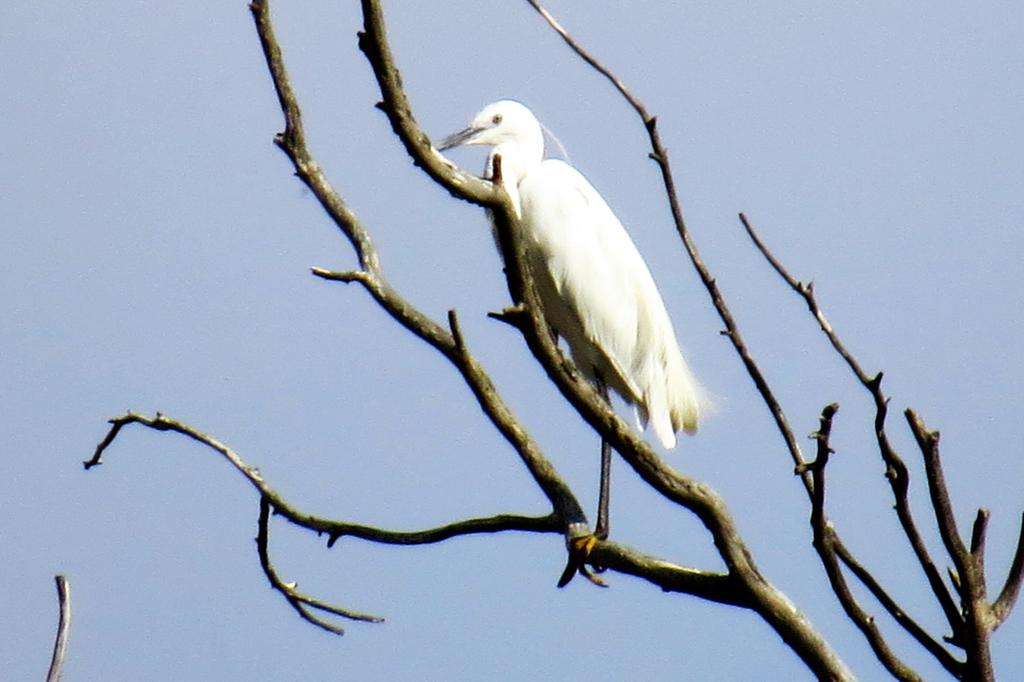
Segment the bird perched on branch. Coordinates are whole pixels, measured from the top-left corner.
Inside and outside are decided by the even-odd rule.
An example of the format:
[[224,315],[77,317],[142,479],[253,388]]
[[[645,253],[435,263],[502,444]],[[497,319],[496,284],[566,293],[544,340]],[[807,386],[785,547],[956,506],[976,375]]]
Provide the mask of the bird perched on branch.
[[[558,336],[565,339],[577,368],[608,398],[607,387],[634,406],[642,429],[649,423],[663,447],[675,447],[677,431],[696,432],[705,401],[703,391],[682,356],[669,315],[648,268],[622,224],[588,180],[567,162],[544,158],[544,137],[541,124],[527,107],[513,100],[503,100],[486,106],[465,129],[446,138],[438,148],[443,151],[463,144],[492,146],[484,175],[491,179],[496,155],[501,156],[501,180],[518,214],[525,254],[544,318]],[[602,488],[596,535],[607,535],[607,486],[610,448],[602,443]]]

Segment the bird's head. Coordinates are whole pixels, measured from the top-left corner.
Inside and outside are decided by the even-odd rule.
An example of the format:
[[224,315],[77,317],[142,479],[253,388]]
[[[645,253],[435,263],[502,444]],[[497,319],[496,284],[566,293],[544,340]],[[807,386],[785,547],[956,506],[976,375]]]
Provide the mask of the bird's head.
[[501,100],[487,106],[477,114],[466,128],[449,136],[441,141],[439,148],[442,151],[462,145],[475,145],[496,146],[509,142],[527,146],[534,146],[539,142],[542,151],[543,147],[543,137],[540,124],[530,110],[518,102],[511,100]]

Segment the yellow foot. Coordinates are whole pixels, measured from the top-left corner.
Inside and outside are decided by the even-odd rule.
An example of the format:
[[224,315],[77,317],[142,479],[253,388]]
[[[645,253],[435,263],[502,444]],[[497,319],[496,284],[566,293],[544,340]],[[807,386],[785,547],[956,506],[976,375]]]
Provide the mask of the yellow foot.
[[588,534],[572,539],[569,544],[569,554],[566,566],[558,583],[559,588],[563,587],[569,583],[577,573],[584,576],[590,582],[601,587],[607,587],[606,583],[590,571],[586,563],[590,554],[599,541],[598,537],[592,534]]

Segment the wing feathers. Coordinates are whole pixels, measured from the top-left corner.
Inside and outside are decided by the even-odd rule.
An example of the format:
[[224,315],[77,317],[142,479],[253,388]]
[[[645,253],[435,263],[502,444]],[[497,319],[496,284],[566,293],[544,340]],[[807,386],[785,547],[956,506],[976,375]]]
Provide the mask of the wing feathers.
[[649,419],[660,442],[668,449],[676,444],[675,432],[682,429],[692,434],[697,429],[703,393],[682,357],[668,314],[648,268],[627,233],[599,194],[581,174],[561,161],[547,160],[531,170],[518,184],[522,222],[530,264],[547,321],[568,343],[576,364],[591,379],[601,376],[618,394],[637,407],[637,415],[645,425]]

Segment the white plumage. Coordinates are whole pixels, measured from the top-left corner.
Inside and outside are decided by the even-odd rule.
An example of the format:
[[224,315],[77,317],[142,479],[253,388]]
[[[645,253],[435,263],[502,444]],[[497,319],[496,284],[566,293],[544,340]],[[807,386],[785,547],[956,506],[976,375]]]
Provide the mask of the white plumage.
[[575,168],[560,160],[544,158],[543,130],[531,111],[517,101],[505,100],[486,106],[464,130],[442,141],[441,150],[464,144],[492,145],[485,174],[490,177],[494,154],[501,154],[502,181],[519,214],[527,258],[546,322],[568,343],[574,362],[590,381],[605,383],[636,408],[642,428],[650,422],[660,442],[667,448],[675,447],[677,431],[696,432],[704,400],[702,390],[682,357],[670,318],[648,268],[623,226],[594,187]]

